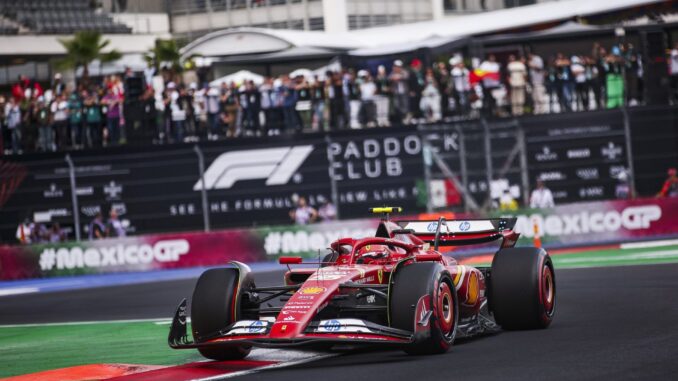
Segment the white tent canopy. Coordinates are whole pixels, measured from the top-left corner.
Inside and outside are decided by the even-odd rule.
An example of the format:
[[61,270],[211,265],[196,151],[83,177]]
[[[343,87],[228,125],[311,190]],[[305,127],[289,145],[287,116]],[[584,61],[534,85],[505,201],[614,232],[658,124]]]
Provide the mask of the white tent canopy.
[[255,73],[245,70],[241,70],[239,71],[214,80],[210,82],[210,87],[217,87],[222,85],[222,83],[230,84],[232,82],[236,83],[236,85],[241,85],[245,81],[252,80],[257,85],[263,84],[264,77]]

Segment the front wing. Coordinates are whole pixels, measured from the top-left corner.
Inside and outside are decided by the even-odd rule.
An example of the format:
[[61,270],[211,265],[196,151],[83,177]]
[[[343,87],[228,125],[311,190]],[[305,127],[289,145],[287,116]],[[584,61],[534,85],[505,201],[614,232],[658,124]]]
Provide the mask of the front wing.
[[412,343],[414,338],[411,332],[384,326],[358,319],[340,319],[324,320],[310,323],[302,336],[291,338],[276,338],[269,335],[272,324],[271,320],[242,320],[228,326],[219,331],[205,337],[199,342],[191,341],[187,333],[187,318],[186,314],[187,304],[185,298],[177,308],[170,329],[168,340],[169,346],[175,349],[182,349],[204,347],[216,347],[225,345],[244,344],[260,347],[278,347],[301,346],[325,343],[336,344],[369,344],[392,345],[404,345]]

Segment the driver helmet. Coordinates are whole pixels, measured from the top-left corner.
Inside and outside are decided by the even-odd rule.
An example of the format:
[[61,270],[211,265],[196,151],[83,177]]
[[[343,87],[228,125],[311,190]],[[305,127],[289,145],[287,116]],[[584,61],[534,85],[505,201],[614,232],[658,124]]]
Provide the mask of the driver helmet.
[[371,253],[388,253],[388,249],[385,245],[381,245],[369,244],[364,246],[359,249],[358,254],[360,256]]

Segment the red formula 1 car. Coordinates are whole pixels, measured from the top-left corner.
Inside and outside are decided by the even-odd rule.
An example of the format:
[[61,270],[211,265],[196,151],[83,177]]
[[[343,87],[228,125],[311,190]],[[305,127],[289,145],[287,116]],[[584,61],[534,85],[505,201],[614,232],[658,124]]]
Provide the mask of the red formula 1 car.
[[[374,208],[373,212],[385,213],[374,237],[357,239],[345,238],[333,242],[325,259],[315,268],[295,268],[285,273],[283,286],[256,287],[248,266],[233,261],[231,267],[206,270],[200,277],[193,293],[191,311],[193,342],[188,338],[186,319],[187,304],[185,298],[179,306],[170,329],[169,344],[172,348],[196,348],[204,357],[219,360],[244,358],[253,346],[262,347],[296,346],[317,344],[328,345],[347,343],[396,345],[413,354],[431,354],[446,352],[457,336],[469,336],[498,329],[531,329],[547,327],[553,319],[556,291],[554,270],[550,257],[544,250],[532,247],[514,248],[519,234],[512,231],[515,219],[413,221],[389,221],[388,214],[397,208]],[[503,240],[490,267],[473,267],[461,265],[438,251],[439,246],[476,244],[495,240]],[[283,257],[279,263],[289,265],[302,263],[300,257]]]

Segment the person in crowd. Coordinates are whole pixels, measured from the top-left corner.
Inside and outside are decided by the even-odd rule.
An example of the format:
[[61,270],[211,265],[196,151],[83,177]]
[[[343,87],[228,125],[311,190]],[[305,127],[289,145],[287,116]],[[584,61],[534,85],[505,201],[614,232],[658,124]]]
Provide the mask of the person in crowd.
[[676,168],[669,168],[667,172],[667,179],[665,180],[661,189],[657,195],[657,197],[661,198],[670,197],[678,197],[678,172]]
[[169,93],[169,105],[171,112],[170,114],[171,118],[171,138],[173,142],[180,143],[184,141],[186,114],[185,103],[175,83],[171,83],[168,85]]
[[269,77],[265,77],[263,84],[259,87],[260,97],[260,104],[262,112],[264,117],[263,129],[265,135],[271,136],[274,124],[278,119],[275,113],[274,109],[273,82],[273,78]]
[[604,62],[606,90],[607,101],[606,106],[607,109],[622,107],[624,104],[624,90],[623,67],[624,63],[619,46],[613,46],[612,50],[605,58]]
[[83,142],[82,135],[83,113],[83,107],[84,109],[83,101],[80,95],[76,90],[69,95],[68,102],[68,109],[71,143],[73,148],[80,148]]
[[676,42],[673,48],[669,52],[668,66],[670,77],[671,99],[672,104],[678,104],[678,42]]
[[450,101],[452,94],[452,88],[450,71],[445,62],[438,62],[434,67],[433,72],[438,89],[440,92],[440,101],[441,119],[450,116]]
[[322,204],[318,210],[318,216],[321,222],[328,222],[333,221],[337,219],[337,211],[336,206],[329,200],[327,199],[322,202]]
[[550,189],[545,186],[543,180],[539,179],[536,183],[536,188],[532,192],[530,198],[530,208],[553,208],[555,205],[553,195]]
[[637,106],[642,99],[641,93],[642,75],[643,77],[642,65],[642,57],[636,50],[633,44],[630,43],[621,45],[623,49],[622,54],[623,54],[624,70],[623,70],[625,86],[626,104],[630,106]]
[[47,233],[47,239],[46,241],[50,243],[56,243],[65,242],[66,240],[66,235],[64,231],[60,228],[60,224],[55,222],[56,223],[53,223],[51,227]]
[[34,231],[35,225],[28,216],[18,225],[16,233],[16,238],[20,244],[28,244],[32,243],[32,240],[34,236]]
[[52,126],[55,136],[56,146],[60,148],[65,148],[68,144],[70,135],[69,132],[69,105],[66,97],[66,93],[61,93],[51,104],[50,109],[52,117]]
[[419,121],[423,115],[420,106],[421,102],[422,92],[426,84],[425,74],[422,68],[423,65],[421,60],[416,58],[411,61],[408,79],[409,101],[410,113],[415,120]]
[[377,88],[371,77],[369,72],[366,70],[360,70],[358,74],[360,97],[359,122],[364,127],[376,127],[376,113],[375,96],[377,92]]
[[195,91],[197,88],[197,83],[193,82],[186,86],[180,86],[180,100],[182,108],[185,110],[185,120],[184,124],[185,130],[185,135],[191,140],[197,139],[198,127],[197,119],[197,114],[195,107]]
[[62,79],[62,74],[60,73],[55,73],[53,78],[53,82],[51,88],[53,92],[54,95],[58,96],[66,92],[66,86]]
[[296,208],[290,211],[290,218],[298,225],[307,225],[311,223],[315,222],[318,216],[318,212],[312,207],[308,205],[306,199],[303,197],[299,197]]
[[574,89],[574,84],[570,68],[571,66],[571,61],[562,53],[558,53],[554,62],[556,74],[557,93],[561,112],[568,111],[572,111],[572,101]]
[[589,87],[586,73],[586,69],[584,65],[585,61],[581,58],[577,56],[572,56],[571,61],[570,72],[574,78],[575,86],[575,103],[577,111],[584,111],[589,109]]
[[90,222],[88,232],[89,230],[89,240],[97,240],[106,238],[106,226],[103,220],[102,212],[97,212],[92,221]]
[[114,238],[121,238],[126,237],[126,231],[123,225],[122,221],[119,220],[118,214],[115,208],[111,208],[109,214],[109,218],[106,225],[106,236]]
[[545,76],[546,74],[543,59],[538,55],[531,53],[528,57],[528,68],[529,78],[532,89],[532,99],[534,106],[532,111],[536,114],[542,114],[548,111],[545,82]]
[[105,107],[107,140],[107,144],[113,146],[118,145],[120,141],[121,117],[121,109],[122,99],[120,93],[116,91],[117,86],[111,86],[106,90],[106,94],[101,100],[102,105]]
[[227,128],[226,137],[236,137],[238,132],[237,122],[239,105],[238,98],[238,90],[235,83],[231,82],[230,84],[222,83],[221,98],[222,119],[221,121],[223,125],[228,126]]
[[457,115],[463,117],[468,115],[470,111],[470,93],[471,89],[470,78],[470,72],[464,65],[463,58],[459,55],[455,55],[448,61],[452,67],[450,72],[452,93],[453,99],[454,97]]
[[102,123],[103,119],[102,114],[102,109],[96,92],[92,92],[90,95],[85,92],[83,94],[84,99],[85,121],[84,144],[89,148],[100,147],[102,143]]
[[246,125],[251,135],[261,136],[261,127],[259,115],[261,111],[261,94],[252,80],[247,80],[245,88],[245,94],[247,98],[247,108],[245,114]]
[[22,122],[22,112],[19,103],[15,97],[11,97],[6,105],[4,110],[5,124],[9,132],[11,143],[11,149],[14,154],[18,154],[22,152],[21,138]]
[[31,80],[28,76],[24,75],[20,75],[17,83],[12,86],[12,96],[19,104],[26,99],[36,98],[45,94],[42,87],[38,82]]
[[527,67],[522,61],[517,59],[515,55],[511,54],[508,58],[507,73],[508,71],[508,83],[510,87],[510,98],[512,115],[517,116],[521,116],[524,112],[526,96],[527,76]]
[[393,69],[389,77],[390,86],[393,98],[393,113],[394,119],[397,125],[404,123],[408,123],[411,116],[409,103],[409,73],[403,69],[403,63],[400,59],[393,62]]
[[377,90],[375,98],[377,125],[381,127],[389,126],[390,124],[389,118],[390,112],[390,105],[391,89],[388,74],[384,65],[379,65],[377,69],[377,74],[374,80]]
[[330,115],[329,122],[330,130],[340,130],[345,128],[347,124],[347,120],[345,117],[345,109],[343,93],[343,83],[339,73],[328,71],[326,75],[328,79],[327,90],[327,96],[330,110],[329,115]]
[[517,211],[519,206],[517,200],[513,196],[510,191],[511,190],[507,188],[503,190],[502,194],[499,199],[499,209],[502,211]]
[[44,96],[40,96],[37,100],[33,113],[38,132],[38,150],[43,152],[54,151],[56,148],[54,142],[53,132],[50,124],[51,122],[51,118],[50,111],[45,101]]
[[310,88],[312,117],[311,126],[314,131],[325,131],[325,96],[326,82],[320,78],[317,74],[313,83]]
[[495,55],[490,54],[485,61],[482,62],[478,68],[483,74],[482,80],[481,81],[483,93],[483,108],[486,115],[494,115],[497,111],[497,101],[494,95],[494,91],[500,88],[501,84],[500,78],[501,66],[497,61]]
[[206,110],[208,130],[208,140],[216,140],[220,135],[221,126],[219,117],[221,113],[220,93],[217,87],[212,86],[207,89],[204,99],[204,110]]
[[284,76],[282,89],[283,97],[282,103],[285,132],[290,133],[296,133],[301,131],[302,126],[296,110],[296,106],[298,99],[298,91],[288,76]]
[[429,68],[426,72],[425,77],[425,85],[421,93],[420,103],[419,108],[425,121],[431,123],[436,122],[442,119],[441,101],[440,103],[441,95],[433,70]]

